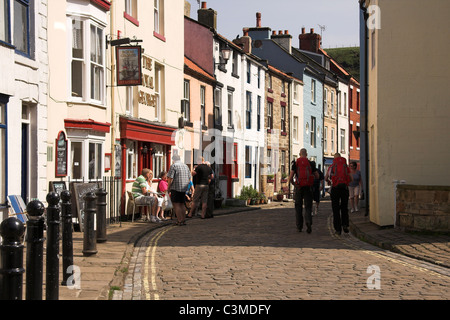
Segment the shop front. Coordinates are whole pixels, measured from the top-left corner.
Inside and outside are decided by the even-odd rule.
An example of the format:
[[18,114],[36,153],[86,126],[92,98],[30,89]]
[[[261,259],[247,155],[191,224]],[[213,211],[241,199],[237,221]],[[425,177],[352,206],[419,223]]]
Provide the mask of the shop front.
[[[122,191],[122,201],[121,214],[125,215],[126,191],[131,189],[132,184],[144,168],[149,168],[153,173],[154,182],[159,180],[161,172],[167,172],[171,164],[172,148],[175,144],[173,137],[177,128],[163,125],[153,122],[129,117],[121,116],[120,121],[121,171]],[[156,182],[152,188],[156,191]]]

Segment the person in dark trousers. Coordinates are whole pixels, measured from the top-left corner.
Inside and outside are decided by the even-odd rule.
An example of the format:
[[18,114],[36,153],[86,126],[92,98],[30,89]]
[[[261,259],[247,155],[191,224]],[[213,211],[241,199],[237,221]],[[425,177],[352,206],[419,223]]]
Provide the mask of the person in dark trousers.
[[340,235],[342,230],[347,234],[349,231],[349,222],[348,207],[349,191],[348,186],[352,179],[349,168],[346,163],[346,159],[341,157],[340,153],[336,153],[334,157],[333,164],[329,167],[325,176],[325,180],[330,181],[331,178],[331,197],[333,216],[333,224],[336,234]]
[[201,162],[191,173],[192,175],[197,177],[196,182],[195,189],[191,209],[187,217],[191,219],[196,210],[200,201],[202,204],[201,218],[204,219],[206,214],[207,208],[208,197],[210,180],[213,178],[212,168],[206,164],[202,156]]
[[[318,178],[315,177],[313,186],[312,190],[313,196],[313,200],[315,203],[315,207],[313,204],[313,209],[312,214],[313,216],[318,214],[319,207],[321,196],[322,191],[324,187],[324,175],[320,169],[320,164],[318,169],[317,167]],[[312,167],[316,167],[316,165],[315,161],[311,161]]]
[[[316,168],[312,166],[310,161],[307,158],[307,150],[303,148],[300,151],[300,158],[292,164],[289,179],[289,183],[292,183],[295,187],[294,199],[295,203],[296,221],[296,225],[299,232],[302,232],[304,220],[307,228],[307,233],[311,233],[312,229],[312,200],[313,202],[312,187],[314,178],[318,176]],[[306,164],[304,169],[307,174],[307,176],[299,176],[303,170],[303,169],[299,167],[302,163]],[[303,218],[303,203],[305,206],[305,215]]]

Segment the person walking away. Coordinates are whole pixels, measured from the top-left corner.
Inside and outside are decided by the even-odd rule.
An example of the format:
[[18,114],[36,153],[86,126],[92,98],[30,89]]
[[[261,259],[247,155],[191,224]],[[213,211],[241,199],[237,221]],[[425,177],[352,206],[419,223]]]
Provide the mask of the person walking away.
[[[321,168],[317,168],[318,177],[315,176],[314,179],[313,188],[312,186],[313,202],[314,200],[312,214],[313,216],[318,214],[319,207],[321,196],[322,191],[324,187],[324,175],[320,169]],[[316,165],[315,161],[311,161],[312,167],[316,167]],[[314,205],[315,202],[315,207]]]
[[[151,170],[145,167],[142,171],[140,176],[136,178],[137,179],[133,182],[132,189],[132,195],[133,193],[135,203],[139,205],[146,205],[148,214],[155,214],[157,207],[157,200],[155,195],[149,190],[149,186],[148,181],[151,174]],[[150,220],[148,216],[143,217],[144,221]]]
[[325,178],[328,182],[331,177],[331,197],[333,216],[333,224],[336,234],[340,235],[342,230],[346,233],[348,233],[349,222],[348,207],[348,203],[349,195],[348,186],[352,179],[350,172],[345,159],[338,153],[336,153],[332,164],[328,169]]
[[363,187],[362,182],[362,178],[361,173],[357,168],[357,163],[353,161],[350,165],[350,173],[352,177],[352,181],[349,184],[349,196],[350,202],[351,212],[358,212],[359,210],[358,203],[359,205],[359,196],[361,195],[361,191]]
[[177,219],[176,225],[180,226],[185,225],[186,212],[185,205],[185,193],[187,189],[189,183],[191,179],[191,174],[188,166],[180,161],[180,157],[177,153],[173,157],[173,162],[169,169],[167,174],[168,180],[168,191],[170,191],[171,200],[174,208]]
[[194,191],[193,201],[190,212],[189,211],[188,217],[191,218],[195,212],[199,204],[199,200],[202,205],[201,218],[204,219],[206,214],[208,197],[209,187],[209,183],[212,178],[213,174],[212,173],[212,169],[205,162],[203,156],[200,163],[191,173],[192,175],[197,177],[197,183],[195,187],[195,193]]
[[[299,232],[301,232],[303,228],[303,223],[305,219],[308,234],[312,232],[312,188],[314,181],[314,176],[318,176],[316,168],[313,168],[307,157],[307,152],[305,148],[300,149],[300,156],[293,165],[290,172],[289,182],[295,186],[294,196],[296,219],[296,225]],[[303,217],[303,202],[305,206],[305,217]]]

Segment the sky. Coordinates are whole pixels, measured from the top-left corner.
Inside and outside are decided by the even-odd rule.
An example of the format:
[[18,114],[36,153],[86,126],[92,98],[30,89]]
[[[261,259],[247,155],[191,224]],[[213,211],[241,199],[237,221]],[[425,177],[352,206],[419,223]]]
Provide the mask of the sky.
[[[230,40],[235,39],[237,35],[243,36],[242,27],[256,27],[256,12],[261,12],[262,27],[269,27],[273,31],[288,30],[292,37],[292,45],[297,48],[299,44],[298,36],[303,26],[308,33],[312,27],[315,33],[322,34],[322,48],[350,47],[359,46],[359,0],[206,0],[207,8],[211,8],[217,11],[217,32]],[[197,20],[197,11],[200,6],[198,0],[188,0],[191,4],[191,18]],[[322,31],[320,26],[325,27]]]

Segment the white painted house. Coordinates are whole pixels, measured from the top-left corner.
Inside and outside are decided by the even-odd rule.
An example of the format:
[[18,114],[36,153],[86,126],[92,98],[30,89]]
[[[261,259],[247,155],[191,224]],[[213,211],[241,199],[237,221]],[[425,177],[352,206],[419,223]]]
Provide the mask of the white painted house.
[[37,198],[45,201],[47,187],[46,183],[47,149],[47,85],[49,72],[48,68],[47,43],[47,1],[0,1],[0,69],[2,74],[0,78],[0,220],[7,218],[8,212],[6,204],[8,195],[20,195],[26,203],[32,199]]

